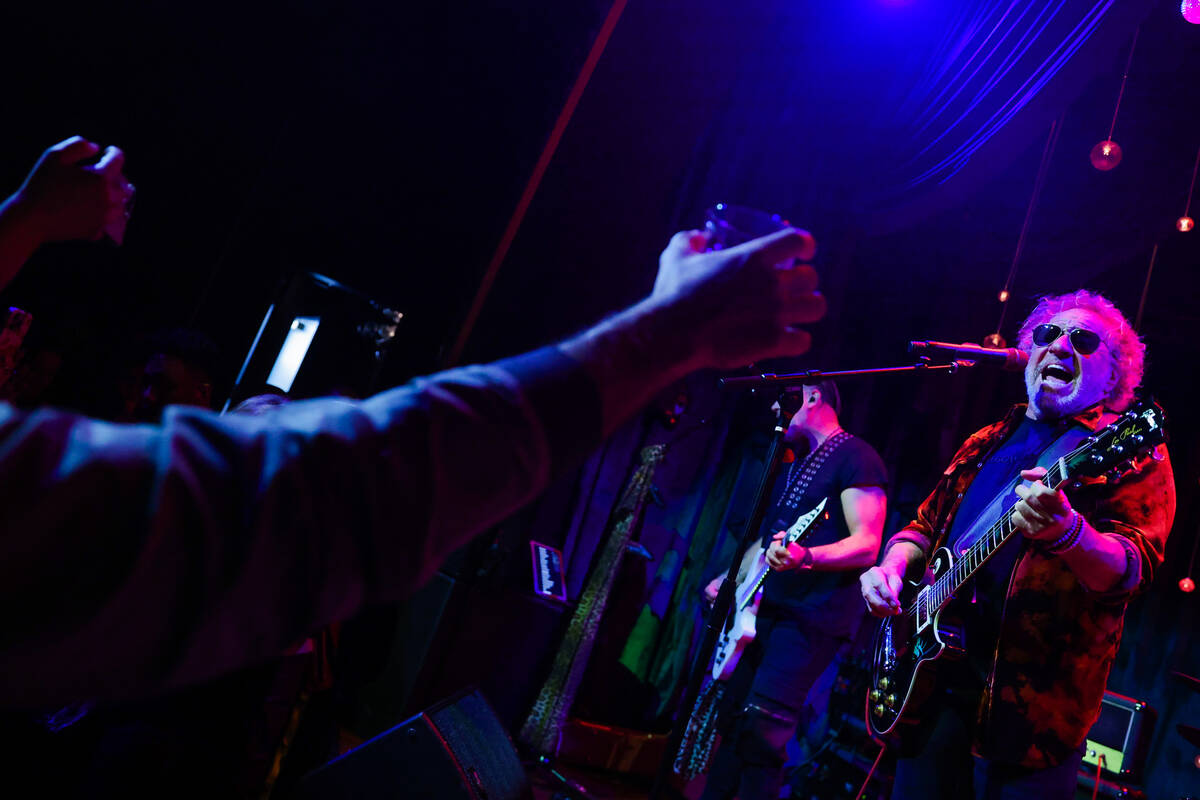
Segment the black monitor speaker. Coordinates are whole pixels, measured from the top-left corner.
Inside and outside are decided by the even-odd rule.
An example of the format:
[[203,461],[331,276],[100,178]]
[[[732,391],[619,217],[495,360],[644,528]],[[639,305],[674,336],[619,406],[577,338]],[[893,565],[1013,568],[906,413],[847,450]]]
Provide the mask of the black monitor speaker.
[[1145,702],[1106,690],[1102,702],[1100,716],[1087,735],[1083,769],[1094,768],[1099,764],[1103,772],[1122,781],[1140,782],[1156,718],[1156,711]]
[[464,692],[431,707],[307,775],[301,781],[295,796],[307,800],[380,800],[402,798],[449,800],[526,800],[531,797],[528,778],[509,735],[483,695],[478,690]]

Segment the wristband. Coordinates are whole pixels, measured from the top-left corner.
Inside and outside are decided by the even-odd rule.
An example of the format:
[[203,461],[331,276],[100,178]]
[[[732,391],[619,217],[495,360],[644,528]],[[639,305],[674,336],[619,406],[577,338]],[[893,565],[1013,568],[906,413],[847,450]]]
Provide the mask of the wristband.
[[1057,555],[1064,553],[1077,545],[1082,535],[1084,521],[1082,516],[1072,508],[1073,519],[1071,523],[1060,537],[1054,541],[1046,545],[1046,550],[1050,553]]
[[802,570],[811,570],[813,566],[814,558],[811,548],[805,548],[805,552],[803,557],[797,566],[797,569]]

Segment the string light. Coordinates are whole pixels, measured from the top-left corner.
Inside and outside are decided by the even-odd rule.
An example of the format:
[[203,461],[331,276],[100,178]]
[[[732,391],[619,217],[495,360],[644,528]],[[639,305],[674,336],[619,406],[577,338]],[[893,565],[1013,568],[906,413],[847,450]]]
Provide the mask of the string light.
[[1031,224],[1032,218],[1046,178],[1062,127],[1063,116],[1061,116],[1051,125],[1043,151],[1033,189],[1022,225],[1009,270],[1002,289],[998,295],[1001,310],[994,333],[987,335],[983,341],[984,347],[1003,348],[1007,344],[1000,332],[1003,325],[1008,307],[1008,301],[1015,274]]
[[1114,141],[1107,139],[1095,145],[1090,153],[1090,159],[1092,166],[1101,171],[1108,171],[1113,169],[1120,163],[1123,153],[1121,147]]
[[1131,63],[1140,30],[1140,25],[1133,37],[1118,96],[1108,136],[1093,147],[1089,157],[1094,168],[1101,171],[1109,171],[1113,169],[1120,163],[1123,153],[1121,148],[1113,139],[1113,134]]
[[1185,593],[1192,593],[1195,589],[1195,583],[1191,575],[1194,570],[1197,552],[1197,545],[1200,545],[1200,531],[1198,531],[1193,542],[1193,547],[1187,570],[1185,577],[1179,580],[1178,585],[1179,589]]
[[1181,5],[1181,13],[1185,20],[1193,24],[1200,24],[1200,0],[1182,0]]
[[[1197,171],[1200,166],[1200,149],[1198,149],[1187,197],[1184,213],[1176,222],[1176,227],[1178,231],[1187,233],[1195,227],[1195,221],[1189,216],[1190,210],[1190,204],[1194,190],[1196,181]],[[1195,0],[1199,9],[1200,7],[1200,0]]]

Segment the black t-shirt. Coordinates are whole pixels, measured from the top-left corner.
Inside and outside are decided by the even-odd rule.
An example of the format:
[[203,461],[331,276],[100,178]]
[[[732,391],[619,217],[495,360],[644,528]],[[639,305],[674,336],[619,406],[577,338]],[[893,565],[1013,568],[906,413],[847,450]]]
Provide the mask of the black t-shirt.
[[[781,502],[790,483],[797,478],[804,463],[803,459],[796,461],[776,482],[771,509],[767,516],[762,535],[764,546],[768,545],[775,534],[790,527],[798,518],[827,498],[826,508],[831,516],[801,542],[806,546],[817,546],[838,541],[849,536],[840,496],[845,489],[855,487],[886,487],[887,473],[881,458],[871,446],[859,438],[851,436],[830,452],[804,492],[797,497],[794,504]],[[790,570],[770,573],[764,584],[763,605],[768,609],[772,606],[797,617],[819,623],[823,632],[836,636],[853,636],[864,614],[864,604],[859,596],[858,579],[859,569],[835,572]]]
[[[1008,499],[1002,508],[1011,508],[1018,500],[1014,490],[1021,471],[1036,465],[1040,454],[1070,427],[1070,421],[1039,421],[1024,417],[1012,434],[988,457],[967,490],[956,514],[947,540],[956,559],[967,542],[958,541],[972,528],[973,523],[1001,493],[1007,491]],[[962,619],[969,664],[976,680],[985,681],[991,668],[1006,594],[1012,572],[1021,553],[1028,544],[1024,536],[1015,533],[980,569],[978,573],[962,588],[948,610]],[[980,520],[984,531],[999,520],[999,513],[995,519]]]

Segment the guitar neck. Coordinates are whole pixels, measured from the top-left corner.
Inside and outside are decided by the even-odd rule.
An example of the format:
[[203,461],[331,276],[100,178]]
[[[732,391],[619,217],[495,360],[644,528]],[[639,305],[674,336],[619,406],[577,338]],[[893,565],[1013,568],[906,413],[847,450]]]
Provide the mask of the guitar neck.
[[[941,610],[951,598],[986,562],[1017,531],[1013,522],[1013,511],[1010,509],[1003,514],[1001,519],[994,524],[963,553],[955,555],[952,567],[932,584],[928,601],[936,610]],[[1069,480],[1065,459],[1058,459],[1042,480],[1047,485],[1056,490]]]
[[748,575],[746,579],[741,585],[737,593],[735,600],[735,609],[739,611],[749,606],[752,602],[757,592],[761,587],[767,576],[770,572],[770,568],[764,564],[761,568],[756,571],[753,575]]

